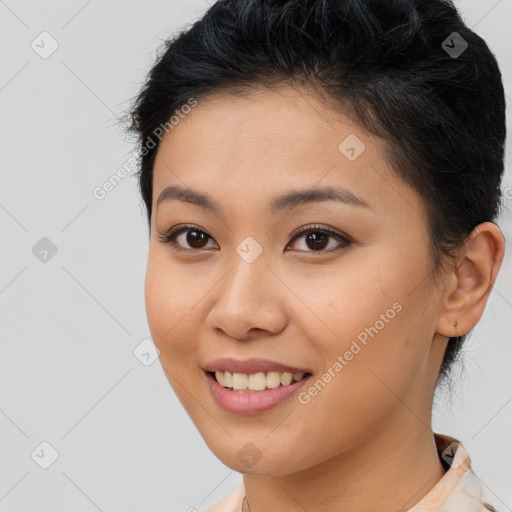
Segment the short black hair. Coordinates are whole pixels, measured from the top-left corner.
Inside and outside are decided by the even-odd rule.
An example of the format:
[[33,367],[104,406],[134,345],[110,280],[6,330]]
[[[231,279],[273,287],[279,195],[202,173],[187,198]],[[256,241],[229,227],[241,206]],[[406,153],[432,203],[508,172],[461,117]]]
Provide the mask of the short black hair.
[[[484,221],[494,222],[502,209],[501,182],[503,173],[506,131],[504,90],[497,60],[483,39],[466,26],[453,3],[448,0],[219,0],[213,4],[200,19],[165,42],[130,110],[128,131],[137,136],[140,152],[139,186],[147,211],[150,230],[151,226],[153,167],[160,134],[174,114],[190,102],[218,93],[242,94],[253,89],[283,85],[310,87],[348,115],[364,129],[384,139],[387,158],[397,176],[421,194],[427,211],[433,276],[437,276],[444,265],[465,242],[472,229]],[[446,378],[468,334],[449,338],[437,383]]]

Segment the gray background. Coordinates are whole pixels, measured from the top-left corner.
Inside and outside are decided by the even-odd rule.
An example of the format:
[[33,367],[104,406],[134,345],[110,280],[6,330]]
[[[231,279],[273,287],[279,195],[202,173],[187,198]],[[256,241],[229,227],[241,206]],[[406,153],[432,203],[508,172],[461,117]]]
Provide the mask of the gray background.
[[[134,150],[114,122],[141,85],[161,43],[173,32],[198,18],[211,2],[197,0],[95,1],[56,1],[0,0],[0,168],[2,185],[0,189],[0,325],[2,340],[0,363],[0,510],[6,512],[71,510],[75,512],[108,511],[184,511],[192,507],[201,509],[220,498],[241,481],[241,476],[227,468],[209,451],[174,395],[157,360],[145,367],[132,351],[150,335],[145,314],[143,289],[147,243],[146,222],[134,177],[127,177],[101,201],[91,193],[124,165]],[[507,256],[482,320],[466,350],[465,367],[451,396],[445,394],[436,401],[434,430],[460,438],[472,457],[473,465],[493,503],[504,511],[512,508],[512,441],[510,435],[512,407],[510,320],[512,313],[511,233],[512,229],[512,198],[499,222],[507,240]],[[457,2],[468,24],[482,36],[498,57],[510,105],[512,94],[512,0],[464,0]],[[45,60],[30,46],[46,30],[60,46]],[[44,263],[32,251],[47,249],[46,236],[58,250],[54,256],[49,252]],[[41,442],[51,443],[59,457],[47,470],[40,467],[52,454]],[[503,188],[512,186],[509,164]],[[51,49],[52,40],[47,38],[39,51]],[[510,162],[510,137],[506,154]]]

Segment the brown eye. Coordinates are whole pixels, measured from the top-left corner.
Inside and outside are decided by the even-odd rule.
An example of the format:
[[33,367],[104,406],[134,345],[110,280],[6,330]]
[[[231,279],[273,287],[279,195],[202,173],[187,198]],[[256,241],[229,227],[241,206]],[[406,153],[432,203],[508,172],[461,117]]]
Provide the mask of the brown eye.
[[162,242],[176,245],[179,250],[199,250],[207,248],[206,244],[211,237],[204,231],[194,226],[186,226],[176,229],[174,229],[165,235],[159,237]]
[[[313,226],[302,228],[292,239],[292,242],[287,246],[290,247],[293,242],[302,238],[304,241],[303,248],[298,250],[306,252],[332,252],[333,250],[340,249],[350,246],[352,242],[347,238],[340,234],[327,229]],[[329,248],[330,239],[334,239],[337,243],[332,244]]]
[[[349,247],[353,242],[346,237],[329,229],[313,226],[308,226],[298,231],[293,237],[287,248],[293,245],[293,243],[301,238],[305,241],[303,247],[297,250],[304,252],[329,253]],[[172,229],[169,233],[158,237],[163,243],[172,244],[177,250],[184,251],[200,251],[204,249],[219,248],[214,244],[212,247],[207,245],[210,239],[213,243],[213,238],[204,231],[196,226],[189,225]]]
[[187,242],[192,248],[199,249],[204,247],[207,240],[208,236],[205,232],[198,230],[189,230],[184,232],[186,244]]
[[324,233],[316,232],[311,232],[306,235],[305,242],[308,247],[314,250],[320,250],[325,248],[328,244],[330,236]]

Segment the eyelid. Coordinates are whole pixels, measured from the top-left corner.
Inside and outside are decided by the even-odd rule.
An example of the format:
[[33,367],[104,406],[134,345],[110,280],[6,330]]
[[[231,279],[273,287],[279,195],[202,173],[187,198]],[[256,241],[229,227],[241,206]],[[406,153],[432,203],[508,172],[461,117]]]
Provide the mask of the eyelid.
[[319,224],[308,224],[297,229],[291,236],[291,241],[295,240],[298,236],[306,232],[313,231],[317,231],[326,233],[333,237],[338,238],[344,239],[348,241],[352,241],[350,237],[342,232],[337,231],[330,227]]
[[329,227],[317,224],[309,224],[300,228],[299,228],[291,235],[291,239],[286,248],[290,247],[293,243],[305,233],[314,232],[319,232],[325,234],[334,239],[341,245],[333,249],[317,251],[296,251],[298,252],[308,254],[330,254],[341,251],[350,247],[355,242],[352,238],[342,232],[340,232]]
[[[326,253],[328,254],[347,247],[354,243],[351,237],[341,232],[336,231],[329,227],[318,224],[308,224],[297,229],[290,236],[290,240],[286,247],[286,249],[298,238],[304,233],[313,232],[321,232],[335,239],[340,243],[344,244],[341,248],[324,251],[297,251],[301,252],[317,254]],[[193,224],[182,224],[174,227],[166,233],[162,234],[157,237],[162,243],[172,244],[175,250],[186,252],[202,252],[213,248],[186,249],[171,241],[184,232],[191,231],[198,231],[203,233],[212,240],[215,240],[205,229]]]
[[194,224],[182,224],[174,227],[165,233],[158,235],[157,239],[163,243],[172,244],[174,250],[189,252],[204,251],[212,248],[202,249],[186,249],[180,246],[174,242],[171,242],[171,238],[174,239],[178,236],[184,232],[191,231],[198,231],[202,232],[208,236],[211,240],[215,240],[207,231]]

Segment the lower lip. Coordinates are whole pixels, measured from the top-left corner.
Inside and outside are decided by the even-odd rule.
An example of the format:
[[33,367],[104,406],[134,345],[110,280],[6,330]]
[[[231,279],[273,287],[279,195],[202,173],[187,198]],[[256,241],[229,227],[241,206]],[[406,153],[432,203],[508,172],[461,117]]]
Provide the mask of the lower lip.
[[294,395],[306,382],[310,376],[287,386],[280,386],[276,388],[263,391],[254,392],[232,391],[220,385],[214,377],[210,373],[205,373],[207,377],[209,387],[215,399],[220,406],[229,412],[239,414],[250,414],[261,413],[273,409]]

